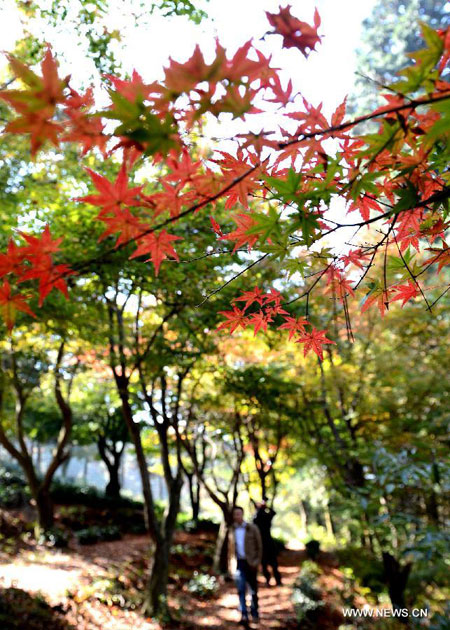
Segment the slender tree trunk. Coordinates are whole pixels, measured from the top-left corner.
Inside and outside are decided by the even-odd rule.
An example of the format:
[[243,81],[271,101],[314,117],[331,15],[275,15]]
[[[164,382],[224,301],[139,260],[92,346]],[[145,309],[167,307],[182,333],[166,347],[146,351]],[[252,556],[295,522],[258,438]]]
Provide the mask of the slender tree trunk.
[[169,615],[167,603],[167,588],[169,573],[169,565],[170,549],[172,544],[179,508],[183,479],[181,475],[174,480],[169,492],[169,507],[163,529],[162,534],[158,536],[156,541],[152,567],[148,583],[144,605],[145,612],[151,616],[161,618]]
[[169,562],[170,544],[167,539],[155,544],[152,567],[146,591],[144,606],[145,612],[153,616],[160,616],[167,612],[167,587],[169,572]]
[[40,482],[36,474],[31,457],[29,457],[22,461],[22,466],[26,476],[32,497],[34,501],[37,513],[38,529],[42,531],[46,531],[52,528],[54,524],[54,506],[50,495],[49,486]]
[[231,517],[227,514],[222,520],[216,541],[213,564],[213,570],[222,575],[229,575],[230,570],[229,563],[229,534],[231,526]]
[[49,531],[54,525],[54,505],[51,497],[49,488],[41,486],[35,498],[38,515],[39,528],[43,531]]
[[185,474],[186,478],[187,476],[189,493],[192,515],[192,519],[197,527],[199,521],[200,505],[200,485],[197,479],[197,483],[194,482],[195,477],[194,473]]
[[113,466],[108,466],[109,481],[105,489],[105,495],[112,499],[120,499],[121,496],[120,493],[121,488],[120,483],[119,476],[120,460],[114,462]]
[[[388,552],[383,552],[382,554],[386,583],[388,587],[388,591],[391,602],[394,609],[402,609],[406,607],[405,598],[405,592],[412,565],[411,563],[402,566],[398,560]],[[403,623],[407,623],[407,619],[399,618]]]

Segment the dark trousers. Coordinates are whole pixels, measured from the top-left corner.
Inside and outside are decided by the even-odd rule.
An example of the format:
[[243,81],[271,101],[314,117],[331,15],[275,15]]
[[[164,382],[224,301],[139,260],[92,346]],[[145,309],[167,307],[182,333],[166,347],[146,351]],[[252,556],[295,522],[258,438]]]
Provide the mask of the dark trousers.
[[263,552],[262,560],[262,564],[263,574],[268,584],[270,582],[271,574],[268,567],[270,566],[272,569],[273,575],[278,585],[281,584],[281,576],[278,568],[277,555],[274,549],[269,552]]
[[250,567],[246,560],[238,559],[237,563],[236,584],[239,596],[241,614],[244,619],[248,619],[248,614],[246,602],[247,585],[249,587],[251,596],[251,613],[254,618],[258,617],[258,597],[257,574],[257,569]]

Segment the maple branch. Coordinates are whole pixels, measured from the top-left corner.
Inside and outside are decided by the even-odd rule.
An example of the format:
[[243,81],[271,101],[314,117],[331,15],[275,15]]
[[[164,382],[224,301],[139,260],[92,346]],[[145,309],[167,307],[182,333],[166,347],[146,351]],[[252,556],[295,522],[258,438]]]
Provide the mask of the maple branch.
[[394,113],[409,109],[414,109],[422,105],[427,105],[449,99],[450,97],[450,93],[446,93],[440,97],[415,100],[411,100],[409,104],[383,109],[383,111],[374,112],[370,114],[358,117],[354,119],[326,129],[314,131],[303,134],[299,137],[283,142],[278,142],[278,148],[282,149],[297,143],[299,143],[309,139],[350,128],[360,123],[375,119],[390,113]]
[[427,310],[429,310],[431,311],[432,309],[437,303],[450,289],[450,283],[449,286],[439,295],[437,299],[436,298],[432,304],[431,304]]
[[425,302],[427,306],[427,310],[431,310],[431,308],[427,299],[416,277],[412,272],[400,248],[396,237],[394,233],[394,238],[397,248],[398,252],[403,263],[414,283],[415,283],[423,297]]
[[256,260],[254,261],[245,268],[236,274],[218,288],[214,290],[207,295],[202,302],[195,306],[197,308],[201,306],[205,303],[214,295],[221,291],[239,277],[243,275],[253,267],[263,261],[270,253],[266,253]]

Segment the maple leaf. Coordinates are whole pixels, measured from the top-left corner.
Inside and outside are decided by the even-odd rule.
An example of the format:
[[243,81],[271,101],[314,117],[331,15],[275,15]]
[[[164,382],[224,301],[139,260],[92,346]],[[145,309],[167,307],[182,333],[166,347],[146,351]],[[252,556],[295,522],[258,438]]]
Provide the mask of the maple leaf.
[[177,95],[184,92],[188,92],[195,88],[198,83],[209,80],[213,80],[218,78],[217,74],[222,64],[226,61],[224,49],[218,45],[216,53],[216,58],[211,65],[206,64],[203,54],[198,45],[197,45],[192,56],[187,62],[183,63],[177,62],[170,59],[170,66],[165,69],[165,79],[164,84],[168,91]]
[[248,319],[248,325],[254,325],[254,337],[261,329],[267,331],[268,324],[273,320],[270,314],[265,313],[261,311],[252,314]]
[[89,113],[89,109],[94,106],[93,89],[89,88],[84,94],[80,94],[70,87],[70,94],[65,103],[65,112],[69,119],[66,131],[60,141],[79,143],[82,147],[82,155],[85,155],[91,148],[96,147],[105,155],[108,136],[103,133],[104,126],[100,118],[96,117]]
[[113,234],[120,233],[120,234],[115,245],[116,248],[123,244],[131,241],[143,233],[148,226],[141,223],[139,219],[132,214],[128,208],[119,209],[112,210],[112,216],[104,216],[100,217],[101,221],[105,223],[107,228],[100,236],[98,240],[101,241]]
[[86,168],[99,194],[95,195],[89,195],[76,199],[76,201],[83,201],[102,208],[102,212],[100,213],[99,218],[104,213],[112,212],[116,210],[120,210],[121,206],[137,206],[142,205],[139,199],[142,190],[142,186],[128,188],[128,179],[125,162],[121,167],[114,183],[110,182],[107,178],[99,174],[88,168]]
[[10,285],[8,281],[4,280],[3,284],[0,287],[0,309],[4,320],[8,330],[11,331],[14,325],[17,311],[21,311],[26,313],[33,317],[36,317],[27,304],[25,296],[20,294],[12,295]]
[[53,239],[48,225],[47,223],[40,237],[27,234],[23,232],[19,232],[24,239],[29,245],[23,248],[23,250],[28,259],[33,258],[49,257],[55,252],[59,251],[59,244],[63,241],[63,237]]
[[273,79],[268,86],[272,90],[274,97],[273,99],[265,99],[269,102],[279,103],[281,105],[286,106],[290,102],[293,97],[292,93],[293,89],[292,81],[290,79],[285,89],[282,87],[280,79],[278,75],[275,75]]
[[236,242],[232,253],[247,243],[249,251],[257,241],[259,237],[259,234],[248,234],[249,230],[258,224],[251,214],[243,214],[236,214],[231,216],[237,225],[237,229],[221,237],[221,240],[228,240]]
[[[248,173],[253,166],[245,161],[241,150],[238,150],[236,158],[228,153],[222,151],[218,152],[223,156],[223,160],[212,160],[221,167],[224,178],[222,184],[224,188],[233,182],[232,181]],[[234,186],[228,190],[225,194],[228,198],[225,204],[225,209],[230,209],[239,201],[244,207],[248,208],[248,196],[258,188],[257,177],[257,170],[250,173]]]
[[244,311],[255,302],[261,305],[264,303],[265,294],[257,287],[251,291],[244,292],[241,296],[234,299],[233,302],[240,301],[244,301],[246,302],[243,308]]
[[181,211],[182,207],[192,204],[196,198],[194,191],[189,191],[186,193],[182,193],[182,189],[184,188],[184,183],[172,185],[165,181],[161,181],[165,190],[143,198],[155,209],[154,218],[166,210],[168,210],[171,217],[178,217]]
[[178,261],[179,259],[178,255],[171,244],[174,240],[182,240],[181,237],[170,234],[165,230],[163,230],[158,234],[152,233],[144,235],[138,239],[138,246],[136,250],[130,258],[135,258],[150,253],[150,257],[145,262],[151,261],[153,263],[155,270],[155,275],[158,275],[160,266],[162,261],[170,257]]
[[155,89],[156,84],[145,84],[139,73],[135,70],[133,70],[131,80],[124,80],[112,75],[105,75],[105,78],[108,79],[120,95],[124,97],[128,102],[134,103],[137,101],[145,101]]
[[223,233],[221,228],[218,222],[211,216],[210,215],[210,220],[212,228],[216,235],[220,237],[223,237]]
[[68,298],[68,292],[65,278],[75,273],[66,264],[52,265],[50,258],[44,258],[35,266],[20,277],[20,283],[30,279],[39,279],[39,307],[41,307],[45,299],[53,289],[57,289],[63,294],[66,299]]
[[346,96],[343,101],[336,109],[331,118],[331,126],[334,127],[338,127],[343,121],[345,116],[346,110],[346,108],[347,96]]
[[363,263],[369,258],[368,254],[363,252],[362,248],[359,248],[355,250],[350,250],[346,255],[342,255],[339,260],[343,262],[346,268],[350,263],[361,269],[365,269]]
[[230,328],[230,333],[232,333],[239,327],[245,328],[248,324],[248,317],[246,317],[244,312],[235,306],[233,306],[233,310],[229,311],[219,311],[219,315],[220,314],[226,317],[226,321],[221,323],[216,330],[220,330]]
[[272,303],[279,304],[282,300],[283,302],[283,297],[281,293],[275,289],[271,288],[268,293],[264,294],[264,303],[267,304]]
[[305,357],[312,350],[323,361],[323,345],[328,344],[334,344],[336,343],[330,340],[326,337],[326,330],[319,330],[312,326],[311,332],[302,334],[299,338],[295,340],[295,343],[303,343],[304,345],[303,352]]
[[427,248],[426,251],[433,252],[433,256],[425,261],[424,260],[424,264],[430,265],[434,263],[438,263],[438,274],[442,269],[442,268],[450,263],[450,248],[444,240],[442,249],[436,248]]
[[277,328],[280,329],[284,329],[289,330],[289,340],[291,340],[295,335],[299,333],[304,334],[305,332],[305,326],[310,325],[307,319],[301,317],[297,318],[288,316],[290,317],[285,317],[285,322]]
[[23,247],[19,247],[11,238],[8,243],[7,252],[6,254],[0,254],[0,278],[10,273],[14,273],[19,276],[22,272],[22,264],[26,256],[26,254]]
[[349,280],[335,267],[332,264],[326,272],[327,280],[327,287],[324,293],[332,293],[336,297],[341,300],[342,300],[348,295],[354,296],[354,291],[351,285]]
[[362,306],[361,311],[362,313],[366,311],[375,304],[378,308],[381,316],[383,318],[389,306],[389,290],[377,289],[377,290],[370,292],[367,295]]
[[314,27],[300,20],[292,15],[290,11],[291,5],[287,5],[285,8],[280,7],[278,14],[266,12],[269,22],[275,28],[274,32],[283,36],[283,47],[288,48],[294,47],[299,49],[306,58],[310,53],[321,40],[317,32],[321,22],[317,9],[314,14]]
[[370,218],[370,212],[372,209],[381,213],[384,211],[379,204],[369,196],[365,195],[351,202],[348,209],[348,213],[358,210],[361,216],[364,221],[368,221]]
[[22,90],[6,90],[0,91],[0,98],[9,103],[20,116],[8,123],[5,128],[5,132],[16,134],[22,134],[29,133],[31,137],[31,152],[33,156],[48,138],[57,147],[59,143],[59,135],[63,129],[62,125],[52,120],[55,113],[55,105],[64,101],[64,89],[69,78],[62,80],[58,77],[57,64],[48,45],[47,50],[41,65],[42,77],[39,76],[12,55],[8,55],[9,62],[14,73],[30,89]]
[[402,285],[396,285],[390,288],[397,293],[391,298],[391,302],[402,300],[402,308],[409,300],[418,296],[420,292],[416,284],[411,280],[409,280],[408,284]]

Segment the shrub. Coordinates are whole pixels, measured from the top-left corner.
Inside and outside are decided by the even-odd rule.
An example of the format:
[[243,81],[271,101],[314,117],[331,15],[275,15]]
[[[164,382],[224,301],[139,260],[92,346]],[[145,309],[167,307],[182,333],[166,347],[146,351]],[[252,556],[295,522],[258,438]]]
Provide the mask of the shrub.
[[215,576],[207,574],[200,574],[199,572],[195,571],[192,578],[189,582],[187,588],[190,593],[198,598],[205,599],[210,598],[216,594],[219,586],[217,578]]
[[64,548],[68,546],[68,541],[69,537],[68,533],[64,530],[60,528],[55,527],[50,530],[41,533],[38,540],[38,544],[45,544],[51,547],[60,548]]
[[317,584],[317,577],[321,574],[321,570],[314,563],[306,561],[302,566],[300,573],[293,587],[293,592],[291,600],[293,603],[297,618],[299,622],[306,619],[312,620],[316,611],[324,605],[321,599],[321,591]]
[[55,503],[65,505],[80,505],[102,509],[117,507],[127,507],[142,508],[142,502],[126,497],[122,497],[115,499],[104,495],[104,493],[95,487],[87,485],[79,485],[58,480],[53,481],[51,491],[52,497]]
[[17,508],[22,506],[29,500],[30,496],[27,486],[17,469],[12,466],[6,465],[2,465],[0,468],[0,507],[7,508]]
[[83,545],[92,544],[101,541],[110,541],[120,539],[121,537],[120,529],[115,524],[103,527],[93,526],[78,531],[76,535],[78,542]]
[[338,550],[337,554],[339,561],[340,567],[350,567],[353,571],[354,575],[363,586],[370,588],[373,593],[380,593],[387,589],[384,584],[384,571],[382,563],[375,555],[368,550],[360,547],[346,547],[348,548]]

